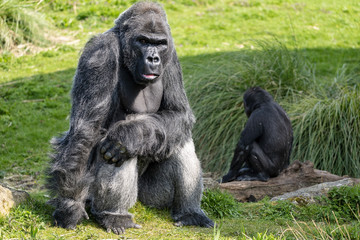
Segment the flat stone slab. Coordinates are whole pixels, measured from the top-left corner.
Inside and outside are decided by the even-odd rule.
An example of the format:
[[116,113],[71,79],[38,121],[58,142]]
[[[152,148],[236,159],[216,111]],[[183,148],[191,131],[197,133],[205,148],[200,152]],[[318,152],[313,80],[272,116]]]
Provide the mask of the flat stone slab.
[[284,195],[277,196],[272,198],[271,201],[285,200],[299,198],[306,199],[308,203],[309,202],[315,202],[314,198],[319,196],[326,195],[329,191],[331,189],[335,187],[349,186],[353,186],[359,182],[357,179],[346,178],[341,180],[333,182],[327,182],[308,187],[299,189],[295,191],[283,194]]

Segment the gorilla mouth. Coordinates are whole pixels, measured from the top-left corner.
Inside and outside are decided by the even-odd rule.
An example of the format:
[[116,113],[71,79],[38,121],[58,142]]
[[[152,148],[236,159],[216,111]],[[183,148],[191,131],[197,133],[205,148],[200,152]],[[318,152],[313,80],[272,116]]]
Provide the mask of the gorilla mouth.
[[147,80],[153,80],[157,78],[158,77],[160,76],[156,74],[142,74],[142,77]]

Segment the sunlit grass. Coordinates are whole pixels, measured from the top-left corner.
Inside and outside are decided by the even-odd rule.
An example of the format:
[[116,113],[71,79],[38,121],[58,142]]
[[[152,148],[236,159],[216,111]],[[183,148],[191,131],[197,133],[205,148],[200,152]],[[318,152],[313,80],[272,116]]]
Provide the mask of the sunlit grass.
[[360,128],[360,95],[358,87],[348,88],[340,89],[335,97],[325,97],[321,98],[312,96],[305,98],[298,103],[293,105],[291,111],[294,115],[293,121],[294,131],[294,149],[292,158],[302,160],[310,160],[315,163],[315,168],[326,170],[338,175],[360,176],[360,138],[359,134]]
[[39,45],[43,44],[47,41],[46,36],[46,31],[50,25],[46,19],[44,15],[34,9],[36,1],[3,0],[0,4],[0,53],[4,51],[10,51],[18,45],[23,44],[29,42]]

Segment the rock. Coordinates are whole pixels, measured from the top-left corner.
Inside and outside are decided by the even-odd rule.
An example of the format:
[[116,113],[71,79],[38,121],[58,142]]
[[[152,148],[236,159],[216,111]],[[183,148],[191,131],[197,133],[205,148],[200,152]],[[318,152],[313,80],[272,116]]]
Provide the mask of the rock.
[[284,200],[291,199],[295,199],[299,198],[307,201],[308,202],[315,202],[314,198],[319,196],[326,195],[331,188],[345,186],[353,186],[360,181],[354,179],[348,178],[346,178],[341,180],[333,182],[327,182],[308,187],[299,189],[293,192],[286,193],[282,195],[278,196],[272,198],[271,201]]
[[215,179],[220,178],[213,173],[207,172],[209,173],[204,173],[203,176],[203,181],[204,189],[214,189],[219,188],[219,184],[218,182],[213,179]]
[[[266,182],[256,181],[236,181],[220,184],[220,189],[228,191],[231,194],[239,201],[243,202],[260,200],[266,196],[273,197],[281,195],[288,192],[292,192],[302,188],[309,187],[321,183],[338,181],[347,177],[338,176],[325,171],[314,169],[312,162],[309,161],[305,162],[295,161],[277,177],[271,178]],[[354,182],[359,182],[359,179],[354,179]]]
[[5,216],[9,214],[11,208],[23,202],[29,198],[29,194],[28,193],[24,191],[20,191],[8,188],[0,184],[0,214],[1,216]]

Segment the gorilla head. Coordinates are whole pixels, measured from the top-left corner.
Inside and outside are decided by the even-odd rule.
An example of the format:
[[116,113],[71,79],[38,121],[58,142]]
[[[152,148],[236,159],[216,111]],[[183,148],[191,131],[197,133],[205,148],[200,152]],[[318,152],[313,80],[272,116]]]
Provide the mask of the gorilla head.
[[247,116],[248,117],[250,117],[251,113],[256,109],[265,103],[273,101],[273,99],[271,95],[266,91],[259,87],[255,87],[248,89],[245,93],[243,99],[244,109]]
[[169,26],[167,22],[165,12],[159,5],[148,2],[141,2],[125,11],[118,19],[115,23],[120,30],[120,34],[123,58],[124,62],[123,63],[130,72],[135,82],[141,85],[147,85],[155,82],[162,78],[162,74],[168,63],[174,49]]

